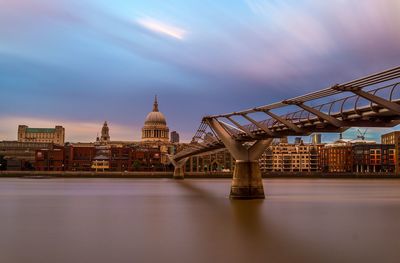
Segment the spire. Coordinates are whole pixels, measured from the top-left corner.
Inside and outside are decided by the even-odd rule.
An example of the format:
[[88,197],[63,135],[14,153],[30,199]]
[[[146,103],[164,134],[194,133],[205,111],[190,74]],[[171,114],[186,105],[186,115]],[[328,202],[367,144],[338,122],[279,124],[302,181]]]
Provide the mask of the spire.
[[159,110],[158,111],[158,106],[157,95],[155,95],[155,98],[153,106],[153,112],[158,112]]

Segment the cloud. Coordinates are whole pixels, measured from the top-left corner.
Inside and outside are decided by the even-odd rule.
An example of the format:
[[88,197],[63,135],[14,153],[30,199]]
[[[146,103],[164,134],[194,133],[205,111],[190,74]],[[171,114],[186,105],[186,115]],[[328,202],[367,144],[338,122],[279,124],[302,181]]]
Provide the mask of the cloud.
[[[21,116],[0,116],[0,140],[17,140],[17,131],[18,125],[27,125],[31,127],[53,127],[57,125],[62,125],[65,129],[66,136],[65,141],[78,142],[92,142],[95,140],[98,133],[100,134],[103,122],[94,122],[54,119],[36,118]],[[127,141],[140,140],[140,128],[126,125],[116,124],[112,122],[107,122],[110,129],[110,134],[111,140],[119,141]]]
[[[73,140],[93,140],[102,123],[94,123],[93,120],[105,119],[127,124],[120,129],[129,129],[114,138],[139,138],[140,128],[129,128],[129,122],[135,122],[140,126],[147,110],[143,98],[164,93],[166,114],[179,120],[172,127],[189,139],[202,115],[237,110],[265,104],[375,72],[398,64],[400,33],[397,29],[399,22],[400,2],[390,0],[338,1],[286,0],[277,1],[261,0],[247,0],[247,7],[234,1],[228,5],[207,0],[193,5],[177,4],[167,1],[156,3],[136,4],[132,1],[125,5],[120,2],[63,0],[57,2],[49,0],[0,0],[0,66],[3,101],[0,105],[0,111],[4,114],[26,116],[26,112],[49,120],[60,117],[68,123],[85,124],[82,119],[90,120],[93,125],[80,133],[73,133],[74,127],[68,128],[67,136]],[[18,122],[14,122],[11,130],[7,130],[7,138],[15,138]],[[3,122],[0,122],[0,135],[5,136]],[[30,125],[31,118],[26,118],[26,124]],[[46,126],[54,124],[50,121]]]
[[185,30],[156,20],[151,18],[139,18],[141,19],[137,19],[137,23],[143,27],[153,32],[171,37],[179,40],[183,40],[186,34]]
[[70,23],[74,23],[82,21],[79,15],[74,11],[77,7],[75,0],[67,1],[61,0],[56,2],[49,0],[14,0],[10,1],[6,0],[0,0],[0,22],[1,20],[0,28],[6,29],[9,28],[22,28],[31,27],[39,24],[43,24],[43,21],[48,21],[44,19],[50,19],[54,22],[55,20]]

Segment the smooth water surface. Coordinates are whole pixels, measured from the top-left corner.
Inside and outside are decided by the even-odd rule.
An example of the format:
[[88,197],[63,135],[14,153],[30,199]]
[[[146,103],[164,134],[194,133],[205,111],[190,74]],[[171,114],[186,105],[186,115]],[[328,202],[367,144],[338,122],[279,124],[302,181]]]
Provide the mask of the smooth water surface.
[[242,201],[229,199],[230,180],[222,179],[207,180],[203,179],[177,181],[165,179],[22,179],[0,179],[0,263],[27,262],[31,263],[94,262],[307,262],[400,262],[400,180],[277,179],[265,180],[264,185],[267,196],[266,200]]

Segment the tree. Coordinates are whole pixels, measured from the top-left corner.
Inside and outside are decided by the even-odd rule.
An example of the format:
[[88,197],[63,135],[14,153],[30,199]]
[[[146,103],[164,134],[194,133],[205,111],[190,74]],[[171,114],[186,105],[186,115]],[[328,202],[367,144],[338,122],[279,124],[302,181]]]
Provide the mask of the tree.
[[7,162],[4,158],[4,156],[0,156],[0,170],[6,170],[7,168]]
[[134,160],[132,164],[133,171],[134,170],[136,171],[140,169],[142,165],[141,161],[137,160]]

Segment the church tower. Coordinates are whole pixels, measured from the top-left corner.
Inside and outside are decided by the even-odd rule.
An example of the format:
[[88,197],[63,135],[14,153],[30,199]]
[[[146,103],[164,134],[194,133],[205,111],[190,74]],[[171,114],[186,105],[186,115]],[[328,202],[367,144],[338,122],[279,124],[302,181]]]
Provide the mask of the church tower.
[[110,140],[109,129],[107,123],[107,121],[105,121],[102,128],[101,132],[101,136],[100,141],[103,142],[109,142]]

